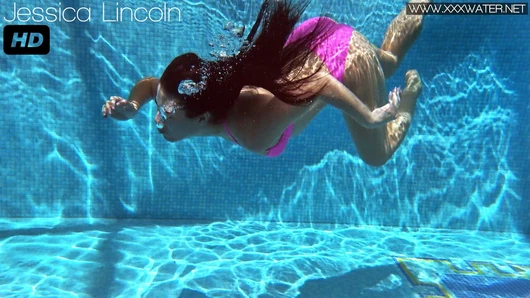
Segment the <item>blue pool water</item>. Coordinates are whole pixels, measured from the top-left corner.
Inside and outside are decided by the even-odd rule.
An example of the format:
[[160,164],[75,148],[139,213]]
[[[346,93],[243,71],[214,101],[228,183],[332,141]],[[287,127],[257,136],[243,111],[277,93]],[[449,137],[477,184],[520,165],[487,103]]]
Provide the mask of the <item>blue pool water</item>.
[[[133,121],[121,122],[101,118],[101,105],[112,95],[127,97],[135,82],[145,76],[159,76],[173,57],[191,50],[206,58],[235,46],[235,41],[222,29],[227,20],[251,27],[261,2],[237,0],[209,1],[167,1],[166,6],[180,9],[180,22],[105,22],[100,1],[69,1],[61,7],[91,7],[90,22],[50,22],[51,50],[47,56],[1,56],[0,183],[0,297],[486,297],[530,297],[530,121],[529,16],[427,16],[420,37],[386,87],[403,86],[405,71],[414,68],[421,74],[424,86],[408,136],[392,159],[384,167],[372,168],[361,161],[338,111],[327,107],[301,135],[291,140],[284,154],[275,160],[256,156],[218,138],[197,138],[169,144],[157,132],[153,118],[157,107],[148,104]],[[359,30],[378,46],[389,24],[406,2],[372,1],[314,1],[302,18],[326,14]],[[20,7],[59,7],[59,1],[15,2]],[[152,7],[165,2],[118,1],[119,7]],[[3,17],[11,17],[14,3],[0,7],[1,27],[10,24]],[[117,2],[104,2],[113,8]]]

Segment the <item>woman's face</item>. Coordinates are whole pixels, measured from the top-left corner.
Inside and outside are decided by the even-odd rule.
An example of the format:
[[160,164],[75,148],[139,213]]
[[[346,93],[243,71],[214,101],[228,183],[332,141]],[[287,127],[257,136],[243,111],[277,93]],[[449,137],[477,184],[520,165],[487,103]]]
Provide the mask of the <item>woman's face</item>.
[[174,98],[167,95],[166,94],[159,84],[157,91],[157,94],[155,100],[157,107],[157,113],[155,118],[155,122],[159,131],[167,141],[174,142],[190,137],[198,128],[196,122],[186,116],[185,110],[183,108],[182,98]]

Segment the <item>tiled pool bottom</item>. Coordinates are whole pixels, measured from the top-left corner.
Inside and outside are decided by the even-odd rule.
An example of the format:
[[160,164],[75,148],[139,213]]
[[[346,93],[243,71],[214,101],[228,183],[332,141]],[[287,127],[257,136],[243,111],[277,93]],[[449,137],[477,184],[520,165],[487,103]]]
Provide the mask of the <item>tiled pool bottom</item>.
[[264,298],[275,297],[333,298],[350,297],[530,297],[530,237],[516,234],[479,233],[445,230],[416,230],[404,231],[389,228],[316,225],[275,224],[259,222],[227,222],[207,223],[107,221],[82,224],[64,221],[51,228],[35,227],[39,220],[32,223],[0,221],[0,297],[254,297]]

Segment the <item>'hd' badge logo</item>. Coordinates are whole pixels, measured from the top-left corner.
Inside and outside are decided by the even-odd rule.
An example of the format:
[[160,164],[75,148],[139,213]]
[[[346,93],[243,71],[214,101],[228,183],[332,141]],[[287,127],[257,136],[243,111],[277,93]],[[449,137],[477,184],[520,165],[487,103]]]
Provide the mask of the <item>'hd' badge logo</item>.
[[5,54],[10,55],[45,55],[49,53],[50,49],[50,31],[48,25],[8,25],[4,27],[3,36],[4,44],[3,46]]

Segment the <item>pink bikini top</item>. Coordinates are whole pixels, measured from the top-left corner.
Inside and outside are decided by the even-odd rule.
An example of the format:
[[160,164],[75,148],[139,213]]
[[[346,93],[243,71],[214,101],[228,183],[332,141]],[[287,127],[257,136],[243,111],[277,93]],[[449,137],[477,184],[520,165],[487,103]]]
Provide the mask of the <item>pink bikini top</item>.
[[[276,157],[282,154],[287,145],[290,138],[292,134],[294,126],[293,124],[290,124],[287,128],[283,133],[278,143],[274,146],[268,149],[268,154],[265,156],[270,157]],[[229,130],[225,122],[223,122],[223,126],[225,130],[235,143],[239,144],[235,138],[233,136]]]

